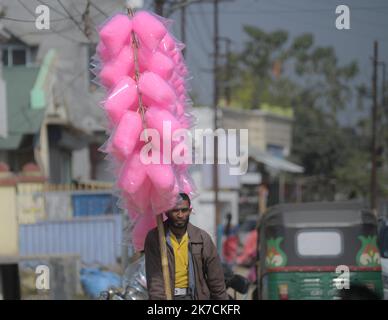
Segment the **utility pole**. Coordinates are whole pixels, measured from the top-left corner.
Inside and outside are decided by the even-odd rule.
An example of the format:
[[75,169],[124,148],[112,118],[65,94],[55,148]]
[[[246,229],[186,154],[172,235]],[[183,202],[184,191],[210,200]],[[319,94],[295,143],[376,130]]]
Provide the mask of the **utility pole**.
[[216,131],[218,128],[218,112],[219,92],[218,81],[219,69],[218,65],[219,51],[219,47],[218,40],[219,36],[218,9],[218,0],[214,0],[214,11],[213,9],[214,17],[214,36],[213,40],[214,44],[214,93],[213,97],[214,115],[214,128],[215,132],[214,139],[214,154],[213,177],[213,184],[215,207],[215,229],[217,242],[217,247],[220,253],[222,243],[221,242],[222,237],[221,222],[221,216],[219,200],[218,195],[219,190],[218,167],[218,136],[216,135]]
[[155,13],[161,16],[163,16],[163,8],[165,1],[166,0],[154,0],[154,3]]
[[230,38],[226,37],[220,37],[217,39],[224,41],[225,43],[225,53],[224,57],[226,58],[224,86],[224,94],[227,106],[230,106],[231,100],[231,90],[230,86],[231,76],[231,58],[230,60],[231,52],[231,44],[232,40]]
[[[184,4],[181,8],[181,39],[182,43],[186,44],[186,11],[186,7]],[[185,56],[185,47],[182,51],[182,55]],[[181,0],[181,2],[185,2],[185,0]]]
[[377,76],[378,56],[378,42],[374,40],[373,72],[372,81],[373,107],[372,105],[372,151],[371,149],[372,157],[371,184],[370,189],[371,194],[370,203],[371,208],[377,216],[377,151],[376,153],[377,145],[377,138],[376,134],[377,130],[377,114],[378,110],[377,101],[378,90],[377,85],[377,80],[378,74]]

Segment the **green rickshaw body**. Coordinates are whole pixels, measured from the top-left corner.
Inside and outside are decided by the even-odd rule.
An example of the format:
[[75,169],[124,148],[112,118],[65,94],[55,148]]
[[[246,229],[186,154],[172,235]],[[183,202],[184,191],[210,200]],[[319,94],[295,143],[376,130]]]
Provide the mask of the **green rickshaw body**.
[[379,296],[383,297],[383,288],[380,257],[377,241],[377,221],[373,213],[364,208],[360,203],[320,203],[287,204],[271,207],[259,222],[259,247],[260,261],[258,271],[258,279],[259,297],[263,299],[278,300],[299,300],[303,299],[320,300],[338,299],[340,290],[347,290],[348,286],[356,283],[364,285],[371,289]]

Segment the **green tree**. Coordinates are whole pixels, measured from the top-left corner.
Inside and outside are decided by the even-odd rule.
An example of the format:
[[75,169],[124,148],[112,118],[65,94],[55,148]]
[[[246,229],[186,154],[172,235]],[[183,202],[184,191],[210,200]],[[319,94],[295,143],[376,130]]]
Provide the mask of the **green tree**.
[[[245,26],[244,30],[247,36],[247,41],[242,51],[233,54],[232,65],[235,80],[232,84],[232,105],[251,109],[260,108],[261,103],[266,103],[293,108],[295,117],[293,132],[293,143],[292,158],[304,166],[306,175],[322,177],[336,181],[337,190],[347,194],[366,195],[369,189],[369,166],[368,134],[359,128],[347,128],[340,125],[338,118],[339,112],[347,109],[357,91],[352,82],[358,72],[357,63],[339,64],[334,48],[316,46],[312,34],[303,34],[290,40],[285,30],[266,32],[257,27]],[[281,65],[280,74],[275,67]]]

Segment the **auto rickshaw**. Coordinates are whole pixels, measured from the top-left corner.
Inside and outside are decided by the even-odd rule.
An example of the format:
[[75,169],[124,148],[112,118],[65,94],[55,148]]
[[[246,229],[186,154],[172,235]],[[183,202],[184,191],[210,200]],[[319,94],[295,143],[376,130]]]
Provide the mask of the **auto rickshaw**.
[[303,299],[316,300],[325,300],[340,299],[341,291],[349,289],[353,284],[362,285],[368,288],[378,297],[383,297],[383,289],[380,256],[377,241],[377,221],[375,215],[360,203],[348,202],[333,202],[329,203],[315,202],[313,203],[285,204],[272,207],[258,220],[258,228],[260,236],[258,243],[259,256],[257,284],[258,288],[258,298],[268,300],[299,300]]

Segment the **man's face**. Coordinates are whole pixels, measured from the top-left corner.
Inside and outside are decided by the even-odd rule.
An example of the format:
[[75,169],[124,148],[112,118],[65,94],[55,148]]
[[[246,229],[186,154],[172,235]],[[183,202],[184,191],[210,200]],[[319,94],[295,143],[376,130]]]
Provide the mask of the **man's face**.
[[186,228],[189,221],[189,217],[191,212],[191,209],[187,200],[180,200],[174,208],[168,211],[167,214],[169,224],[176,228]]

